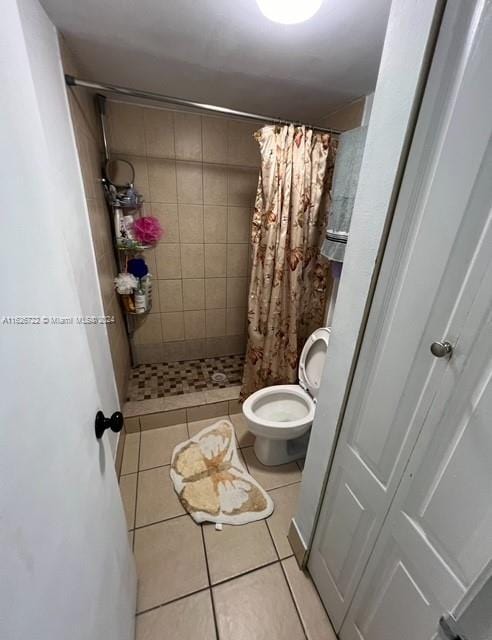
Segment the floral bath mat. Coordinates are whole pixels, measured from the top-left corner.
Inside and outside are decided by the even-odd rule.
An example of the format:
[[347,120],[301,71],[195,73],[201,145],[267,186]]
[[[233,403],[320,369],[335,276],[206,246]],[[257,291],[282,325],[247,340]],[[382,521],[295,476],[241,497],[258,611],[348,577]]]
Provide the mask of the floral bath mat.
[[274,507],[272,499],[266,492],[244,468],[237,454],[233,425],[227,420],[222,420],[202,430],[192,438],[176,446],[173,450],[170,475],[179,498],[184,507],[196,522],[208,522],[238,525],[266,518],[272,513]]

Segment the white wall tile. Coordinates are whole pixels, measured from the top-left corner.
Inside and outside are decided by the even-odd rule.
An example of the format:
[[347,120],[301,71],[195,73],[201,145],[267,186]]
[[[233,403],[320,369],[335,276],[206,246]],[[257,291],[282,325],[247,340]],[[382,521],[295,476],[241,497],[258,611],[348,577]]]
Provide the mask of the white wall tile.
[[160,307],[160,312],[171,312],[183,310],[183,301],[182,282],[181,278],[176,280],[160,280],[156,281],[158,291]]
[[217,117],[203,117],[202,120],[203,162],[227,163],[227,158],[228,128],[228,123],[226,119]]
[[199,279],[183,279],[183,306],[184,310],[199,310],[205,308],[205,291],[204,278]]
[[187,160],[202,160],[202,142],[201,119],[200,115],[182,112],[174,112],[175,142],[176,159]]
[[154,157],[175,158],[174,132],[174,123],[173,112],[155,108],[144,108],[144,124],[146,148],[146,152],[148,156]]
[[248,244],[227,244],[227,277],[234,276],[248,276]]
[[184,321],[185,339],[196,339],[205,337],[205,310],[191,310],[184,312]]
[[[136,171],[135,184],[145,199],[144,215],[156,215],[165,232],[156,248],[145,253],[145,259],[154,278],[154,294],[152,316],[160,318],[161,343],[148,342],[158,337],[159,325],[154,318],[148,328],[141,330],[138,357],[157,361],[162,358],[174,360],[240,351],[244,340],[249,264],[250,223],[255,199],[259,164],[259,146],[252,136],[257,124],[223,118],[155,108],[118,104],[113,112],[109,108],[110,136],[119,148],[110,147],[114,158],[118,154],[131,161]],[[98,257],[103,257],[109,251],[104,242],[103,224],[100,236],[94,239]],[[86,146],[87,165],[92,173],[94,151],[89,141]],[[91,208],[91,220],[97,226],[98,204]],[[89,181],[95,197],[100,195],[95,177]]]
[[157,273],[157,277],[160,279],[176,279],[181,278],[181,269],[180,246],[179,244],[158,244],[155,249]]
[[175,162],[171,160],[152,158],[148,158],[148,167],[150,198],[151,202],[173,203],[177,203],[176,172],[176,167]]
[[227,278],[227,308],[231,308],[246,307],[247,296],[248,278],[244,277],[234,277],[230,278]]
[[246,307],[238,307],[234,308],[228,308],[226,311],[226,334],[230,336],[231,335],[243,335],[246,329],[247,311]]
[[206,337],[216,337],[225,335],[226,329],[226,309],[210,309],[206,311]]
[[183,162],[176,162],[177,182],[177,199],[178,203],[187,204],[203,204],[202,174],[202,165],[199,163]]
[[134,337],[137,344],[157,344],[162,342],[162,337],[160,317],[159,314],[150,314],[140,318],[136,318],[136,328]]
[[205,278],[205,309],[226,308],[226,278]]
[[170,342],[182,340],[184,339],[184,331],[183,312],[170,312],[168,313],[162,313],[161,318],[163,342]]
[[233,205],[238,206],[245,205],[250,206],[254,203],[258,181],[258,171],[240,168],[229,168],[228,175],[228,205]]
[[227,207],[215,205],[204,205],[204,240],[206,244],[215,243],[213,244],[226,243],[227,239]]
[[204,244],[181,244],[181,254],[182,276],[184,278],[204,278]]
[[162,243],[173,243],[175,244],[180,242],[178,215],[178,207],[176,204],[158,203],[151,203],[151,214],[160,220],[159,221],[163,230],[163,234],[159,242]]
[[237,120],[229,120],[228,125],[228,164],[247,165],[255,167],[259,166],[260,162],[260,152],[258,143],[255,139],[253,134],[261,125],[255,123],[245,122]]
[[109,101],[108,106],[109,138],[110,146],[113,152],[118,153],[124,153],[145,156],[145,142],[143,112],[143,108],[139,106]]
[[203,165],[203,186],[204,194],[203,198],[205,204],[227,205],[228,182],[228,170],[226,166]]
[[228,209],[227,234],[227,239],[228,243],[248,243],[250,239],[252,213],[252,209],[248,207],[229,206]]
[[209,278],[212,277],[226,277],[226,269],[227,253],[225,244],[205,244],[205,277]]
[[203,243],[204,239],[204,222],[203,205],[191,205],[179,204],[178,209],[179,223],[180,241],[183,243]]

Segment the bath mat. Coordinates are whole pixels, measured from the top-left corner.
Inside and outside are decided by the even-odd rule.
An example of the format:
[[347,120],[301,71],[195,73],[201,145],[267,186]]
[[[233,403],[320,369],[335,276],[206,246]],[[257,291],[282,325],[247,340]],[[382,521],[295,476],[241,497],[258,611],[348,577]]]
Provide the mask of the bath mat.
[[240,525],[265,518],[272,513],[274,506],[271,498],[252,476],[247,473],[237,454],[234,428],[228,420],[221,420],[202,430],[192,438],[176,446],[173,451],[170,474],[176,492],[183,506],[197,523],[206,522]]

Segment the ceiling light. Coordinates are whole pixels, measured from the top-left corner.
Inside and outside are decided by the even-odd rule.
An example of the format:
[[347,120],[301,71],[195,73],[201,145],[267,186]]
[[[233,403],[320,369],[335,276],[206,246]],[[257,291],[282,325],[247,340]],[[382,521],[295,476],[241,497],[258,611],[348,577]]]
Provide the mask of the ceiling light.
[[264,15],[271,20],[283,24],[294,24],[303,22],[311,18],[319,9],[323,0],[257,0],[257,4]]

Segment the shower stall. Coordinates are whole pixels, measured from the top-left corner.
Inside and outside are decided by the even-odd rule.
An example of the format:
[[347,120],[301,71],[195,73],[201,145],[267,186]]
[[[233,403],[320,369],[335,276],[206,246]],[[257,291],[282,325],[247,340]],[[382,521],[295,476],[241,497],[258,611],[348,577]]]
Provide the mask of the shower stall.
[[[93,236],[105,235],[102,241],[114,248],[114,274],[129,271],[129,263],[145,262],[151,292],[144,309],[120,304],[122,314],[115,318],[125,329],[131,359],[113,356],[122,401],[137,402],[223,389],[226,401],[237,401],[242,378],[247,337],[247,307],[251,259],[251,224],[257,190],[260,161],[259,145],[252,135],[266,122],[276,122],[272,118],[135,90],[85,81],[67,73],[66,80],[71,96],[96,91],[97,123],[99,131],[102,179],[105,188],[109,222],[98,220]],[[164,232],[158,242],[147,245],[130,240],[122,244],[119,237],[120,220],[133,216],[155,217]],[[138,202],[128,213],[122,200],[113,198],[125,193],[130,185]],[[113,285],[107,272],[105,279],[108,288]],[[126,296],[115,295],[120,303]]]

